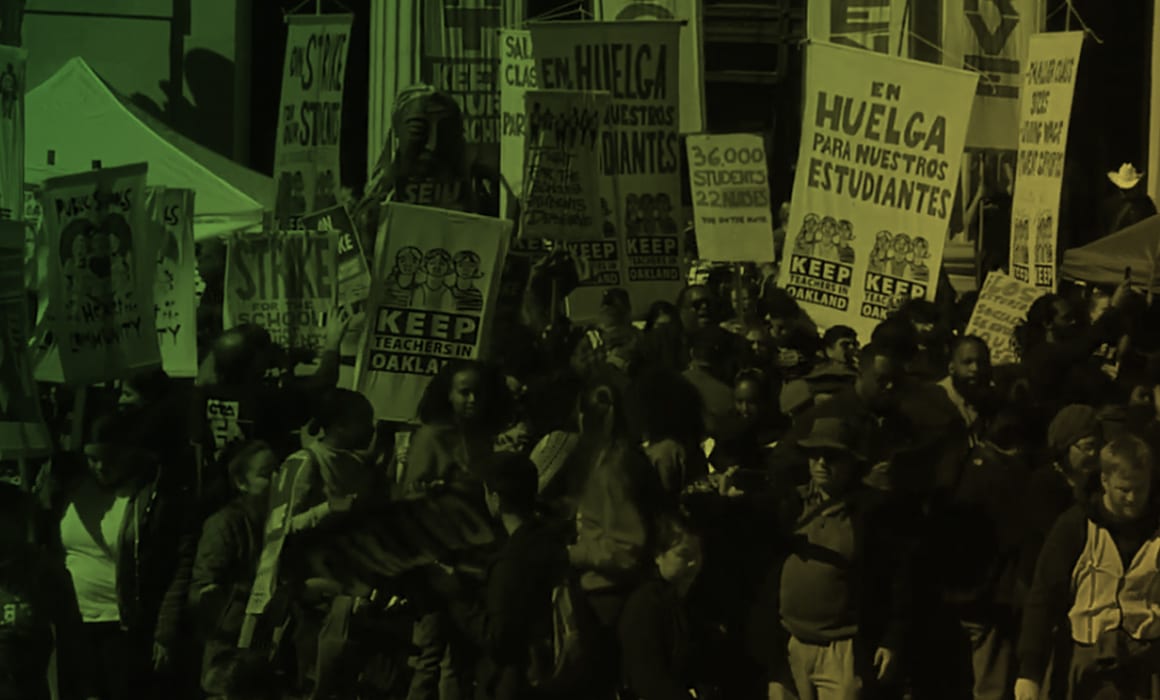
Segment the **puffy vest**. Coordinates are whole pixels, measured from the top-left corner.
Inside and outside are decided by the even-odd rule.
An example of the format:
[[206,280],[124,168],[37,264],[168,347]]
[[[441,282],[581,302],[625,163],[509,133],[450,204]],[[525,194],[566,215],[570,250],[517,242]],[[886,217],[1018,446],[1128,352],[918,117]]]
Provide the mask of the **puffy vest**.
[[1131,637],[1138,640],[1160,640],[1160,535],[1155,535],[1144,543],[1135,556],[1127,572],[1123,568],[1121,556],[1110,533],[1088,519],[1086,543],[1072,574],[1073,606],[1068,614],[1073,640],[1081,644],[1095,644],[1102,634],[1121,628]]

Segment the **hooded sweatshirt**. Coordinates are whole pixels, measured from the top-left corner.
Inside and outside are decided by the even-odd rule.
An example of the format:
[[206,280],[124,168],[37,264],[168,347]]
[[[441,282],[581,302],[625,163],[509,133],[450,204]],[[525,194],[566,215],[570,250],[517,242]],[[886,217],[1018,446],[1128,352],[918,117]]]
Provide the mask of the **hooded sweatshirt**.
[[1026,600],[1018,649],[1020,677],[1036,680],[1042,679],[1053,647],[1053,630],[1061,620],[1066,624],[1066,615],[1074,600],[1072,585],[1073,572],[1087,541],[1089,519],[1111,535],[1126,570],[1141,547],[1155,535],[1160,524],[1160,509],[1154,505],[1144,517],[1131,522],[1124,522],[1113,519],[1102,504],[1102,494],[1096,494],[1066,511],[1055,524],[1041,549],[1031,589]]

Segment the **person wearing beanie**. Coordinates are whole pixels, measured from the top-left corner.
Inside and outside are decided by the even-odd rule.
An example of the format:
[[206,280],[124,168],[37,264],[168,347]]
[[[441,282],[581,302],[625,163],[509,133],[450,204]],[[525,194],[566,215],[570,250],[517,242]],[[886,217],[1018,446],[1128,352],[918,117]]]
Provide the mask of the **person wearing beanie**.
[[1047,433],[1047,461],[1032,473],[1028,485],[1028,513],[1032,530],[1042,538],[1046,536],[1057,518],[1077,501],[1081,494],[1091,492],[1096,459],[1101,443],[1101,433],[1096,409],[1088,405],[1074,404],[1062,408],[1049,425]]
[[488,572],[482,598],[474,598],[469,587],[452,574],[437,576],[432,582],[434,590],[447,598],[449,615],[469,641],[484,653],[476,667],[476,685],[484,697],[507,700],[532,697],[526,670],[529,664],[529,651],[538,635],[551,632],[552,591],[567,570],[567,553],[564,544],[537,513],[538,470],[527,456],[499,452],[481,468],[487,509],[509,536]]

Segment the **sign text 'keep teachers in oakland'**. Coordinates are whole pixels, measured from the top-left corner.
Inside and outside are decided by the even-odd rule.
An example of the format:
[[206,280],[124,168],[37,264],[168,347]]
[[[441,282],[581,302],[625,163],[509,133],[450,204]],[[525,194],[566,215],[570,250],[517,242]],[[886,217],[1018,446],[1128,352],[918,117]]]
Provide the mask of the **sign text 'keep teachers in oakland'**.
[[780,283],[823,325],[847,324],[867,336],[876,324],[906,298],[933,298],[977,76],[969,73],[827,44],[813,44],[807,48],[806,111],[786,244],[788,263],[782,265]]

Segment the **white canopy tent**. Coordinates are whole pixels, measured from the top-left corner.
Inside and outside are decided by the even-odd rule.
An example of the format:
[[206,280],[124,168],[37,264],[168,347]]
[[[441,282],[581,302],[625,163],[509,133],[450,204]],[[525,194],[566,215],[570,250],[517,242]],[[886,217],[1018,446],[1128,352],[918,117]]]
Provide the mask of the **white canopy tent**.
[[1063,277],[1101,285],[1117,285],[1123,281],[1125,269],[1130,267],[1133,284],[1152,292],[1160,290],[1160,279],[1158,267],[1160,260],[1160,215],[1148,218],[1122,230],[1082,247],[1066,251],[1060,271]]
[[[95,160],[106,168],[147,161],[149,185],[192,189],[195,193],[194,239],[201,240],[262,225],[263,211],[273,209],[275,187],[272,178],[246,168],[178,134],[112,90],[82,58],[74,57],[54,75],[26,94],[26,140],[25,181],[36,185],[48,178],[90,170]],[[53,151],[53,162],[49,164],[48,152]]]

